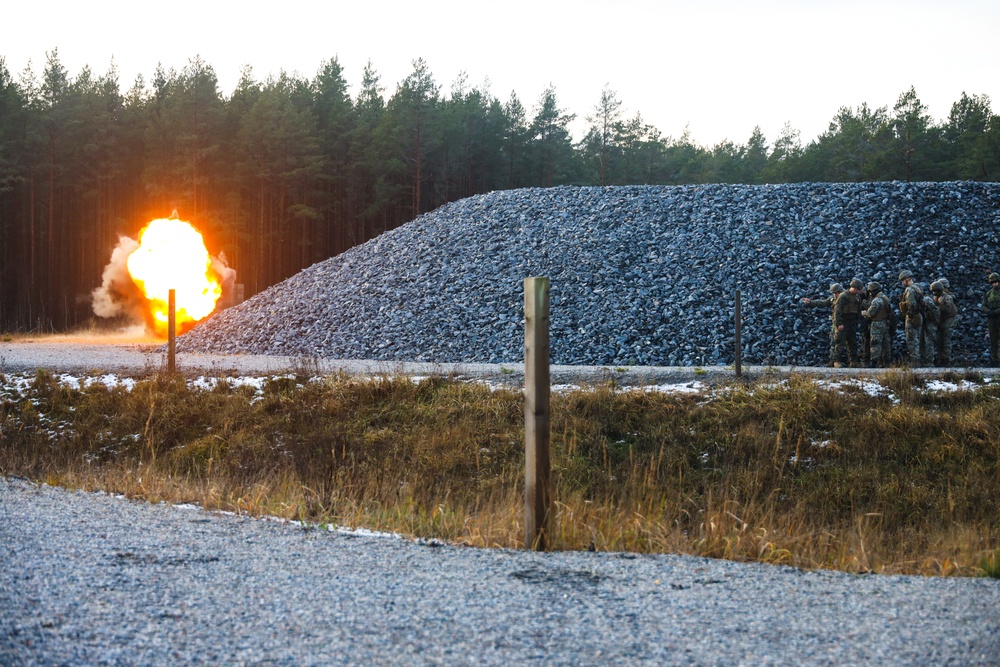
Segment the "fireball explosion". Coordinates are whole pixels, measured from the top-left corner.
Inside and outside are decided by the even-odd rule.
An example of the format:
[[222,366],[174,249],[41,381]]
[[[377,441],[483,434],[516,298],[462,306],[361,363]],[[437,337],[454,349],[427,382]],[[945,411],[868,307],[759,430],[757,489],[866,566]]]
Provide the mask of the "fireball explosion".
[[175,289],[176,328],[179,335],[213,312],[220,297],[235,281],[235,271],[227,266],[224,255],[213,257],[207,252],[202,235],[190,223],[173,217],[153,220],[140,232],[138,241],[125,236],[121,237],[103,274],[102,286],[93,292],[93,310],[100,318],[122,315],[145,322],[147,329],[164,338],[167,334],[169,289]]

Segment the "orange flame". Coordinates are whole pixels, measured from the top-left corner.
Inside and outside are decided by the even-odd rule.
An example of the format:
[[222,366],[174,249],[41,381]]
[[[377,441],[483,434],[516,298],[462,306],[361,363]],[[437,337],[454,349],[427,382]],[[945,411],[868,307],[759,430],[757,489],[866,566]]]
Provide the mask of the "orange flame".
[[132,279],[144,293],[149,307],[148,319],[159,336],[167,336],[169,289],[175,289],[176,330],[179,335],[212,313],[223,290],[218,277],[212,269],[210,257],[201,234],[188,222],[172,218],[152,220],[139,235],[139,247],[127,257],[127,268]]

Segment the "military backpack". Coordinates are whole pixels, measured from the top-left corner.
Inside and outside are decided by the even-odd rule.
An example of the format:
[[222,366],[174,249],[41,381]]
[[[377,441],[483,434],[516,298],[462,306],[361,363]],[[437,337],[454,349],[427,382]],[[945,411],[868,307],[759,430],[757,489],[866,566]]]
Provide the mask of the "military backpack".
[[953,318],[957,315],[957,306],[955,305],[953,297],[947,294],[940,296],[940,300],[939,304],[941,321]]
[[920,298],[922,314],[931,322],[937,324],[940,320],[940,310],[934,299],[925,295]]

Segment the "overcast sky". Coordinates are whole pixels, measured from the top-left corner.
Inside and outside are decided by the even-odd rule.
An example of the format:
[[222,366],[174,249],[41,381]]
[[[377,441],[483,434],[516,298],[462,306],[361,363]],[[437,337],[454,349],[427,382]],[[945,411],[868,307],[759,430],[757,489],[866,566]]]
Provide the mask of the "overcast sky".
[[245,3],[181,0],[158,2],[105,2],[0,0],[0,56],[16,80],[29,61],[39,77],[53,48],[73,78],[86,65],[99,76],[116,64],[123,92],[141,74],[148,84],[158,63],[180,71],[196,54],[215,69],[223,95],[230,94],[246,64],[259,81],[282,70],[312,78],[324,60],[337,57],[355,96],[365,64],[371,60],[389,96],[412,69],[412,60],[423,57],[444,95],[463,70],[472,87],[489,81],[491,93],[505,102],[514,90],[530,114],[548,83],[554,85],[560,106],[579,117],[573,132],[578,139],[606,84],[617,93],[628,118],[638,112],[666,136],[680,137],[687,127],[694,142],[709,147],[723,140],[745,143],[758,124],[771,144],[786,122],[799,131],[804,145],[824,131],[840,106],[891,106],[912,85],[936,122],[944,120],[962,93],[989,95],[995,113],[1000,111],[1000,0],[833,0],[767,1],[536,0],[380,2],[376,0]]

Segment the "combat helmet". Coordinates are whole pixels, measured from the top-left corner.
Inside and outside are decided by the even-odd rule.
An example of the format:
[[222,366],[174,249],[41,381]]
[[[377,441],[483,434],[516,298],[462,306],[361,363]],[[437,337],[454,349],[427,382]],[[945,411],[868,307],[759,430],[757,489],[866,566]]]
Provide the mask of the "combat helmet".
[[872,295],[878,294],[882,290],[881,284],[875,281],[872,281],[867,284],[866,288],[868,292]]
[[837,294],[843,292],[844,290],[843,286],[839,283],[834,283],[830,285],[830,289],[831,293]]
[[899,281],[902,281],[909,278],[913,278],[913,273],[908,270],[904,270],[900,272],[899,277]]
[[936,294],[943,293],[944,289],[943,283],[939,280],[931,283],[930,286],[930,291]]
[[994,272],[989,275],[989,279],[988,279],[990,283],[996,282],[1000,282],[1000,274]]
[[950,288],[950,284],[947,278],[941,277],[943,278],[939,278],[936,282],[940,284],[944,290],[949,290]]
[[851,280],[850,284],[850,288],[858,289],[859,290],[864,289],[864,283],[856,278]]

